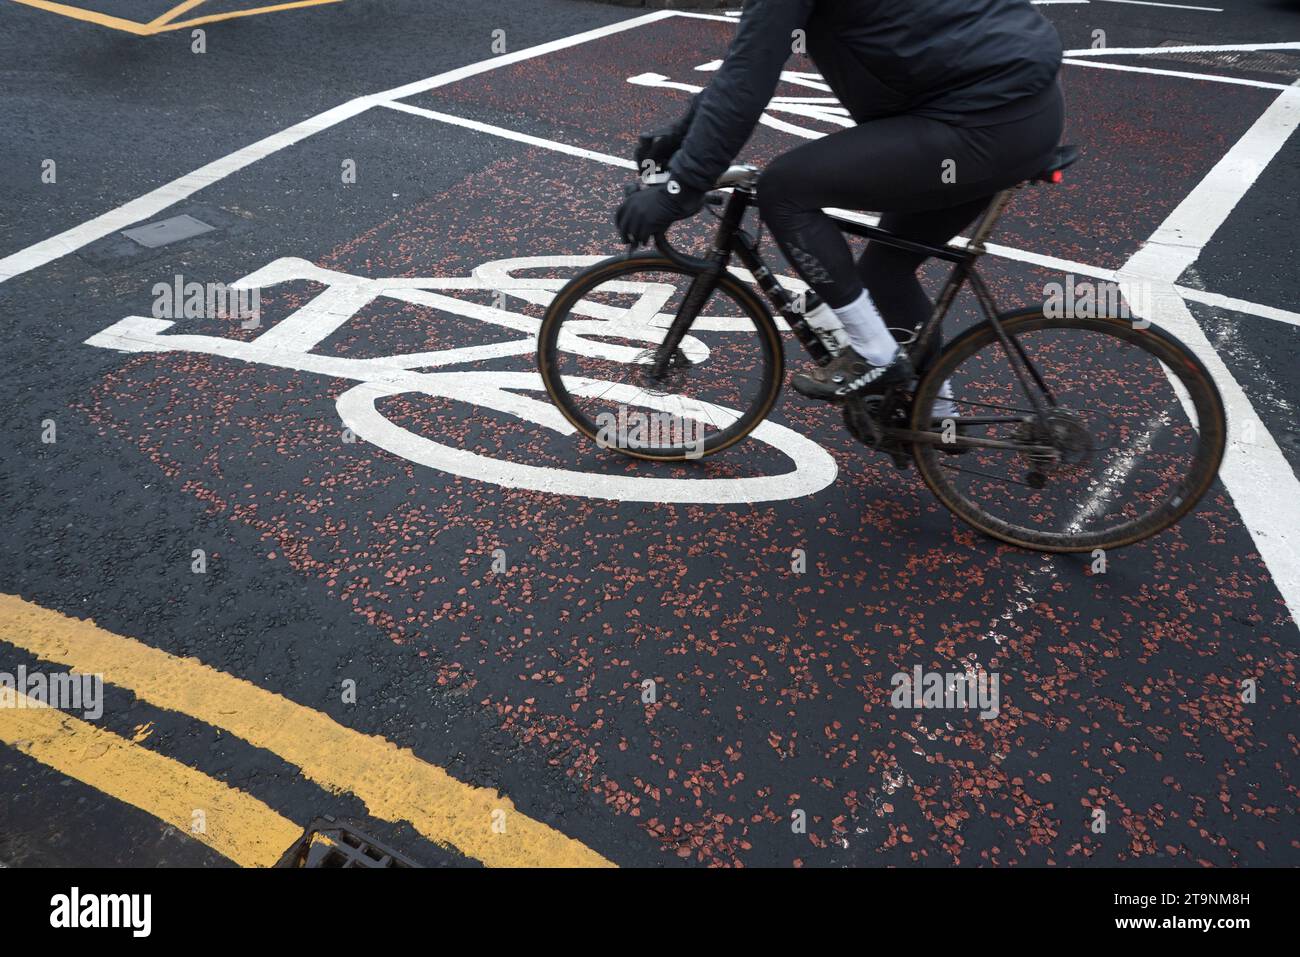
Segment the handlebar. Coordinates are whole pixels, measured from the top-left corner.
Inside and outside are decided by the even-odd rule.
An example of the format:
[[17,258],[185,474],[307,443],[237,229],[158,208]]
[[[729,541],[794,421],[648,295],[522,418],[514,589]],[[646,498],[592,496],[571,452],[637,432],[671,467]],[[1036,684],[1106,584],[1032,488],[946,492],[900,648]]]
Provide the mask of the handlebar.
[[[710,261],[706,259],[688,254],[675,248],[669,241],[666,230],[657,234],[653,238],[654,246],[663,256],[682,268],[692,271],[700,271],[709,267]],[[722,192],[712,192],[706,198],[706,203],[713,205],[718,205],[725,201]]]
[[[675,264],[691,271],[700,271],[711,265],[709,260],[685,253],[673,247],[668,239],[666,230],[655,235],[653,241],[655,248],[666,258]],[[704,201],[705,205],[720,206],[726,202],[726,193],[722,190],[714,190],[706,194]]]
[[[730,166],[719,178],[716,184],[717,188],[705,194],[704,205],[721,206],[727,202],[727,193],[734,189],[753,190],[757,183],[760,171],[755,167],[746,165]],[[666,230],[653,236],[654,247],[667,259],[682,268],[697,272],[708,268],[711,264],[709,260],[682,252],[674,247],[668,239]],[[641,183],[666,181],[670,175],[665,171]]]
[[681,252],[673,247],[667,238],[666,231],[653,236],[654,247],[664,256],[676,265],[693,272],[701,271],[709,267],[709,261],[705,259]]

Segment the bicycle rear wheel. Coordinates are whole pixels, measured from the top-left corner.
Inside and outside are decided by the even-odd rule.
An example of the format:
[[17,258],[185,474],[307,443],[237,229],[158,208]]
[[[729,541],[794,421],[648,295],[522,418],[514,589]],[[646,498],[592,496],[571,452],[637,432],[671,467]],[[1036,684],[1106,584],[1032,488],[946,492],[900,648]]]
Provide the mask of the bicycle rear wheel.
[[[1058,552],[1116,548],[1147,538],[1173,525],[1194,507],[1216,477],[1226,447],[1226,421],[1220,393],[1202,363],[1180,342],[1160,329],[1114,318],[1051,319],[1035,308],[999,316],[1003,329],[1023,350],[1042,382],[1028,381],[1047,406],[1047,415],[1037,414],[991,325],[985,323],[960,336],[942,354],[916,389],[912,429],[944,434],[963,455],[946,455],[941,444],[914,443],[914,456],[924,481],[951,512],[990,536],[1022,547]],[[950,383],[956,409],[942,420],[934,416],[943,383]],[[969,440],[993,440],[1011,446],[996,448],[968,444]]]
[[[697,274],[655,253],[601,262],[575,277],[555,297],[545,315],[538,336],[538,362],[546,390],[561,412],[583,435],[603,446],[633,457],[663,461],[689,460],[717,452],[739,441],[763,421],[778,397],[783,371],[781,338],[767,310],[749,288],[725,273],[660,376],[652,368],[656,352]],[[708,333],[707,343],[695,333]]]

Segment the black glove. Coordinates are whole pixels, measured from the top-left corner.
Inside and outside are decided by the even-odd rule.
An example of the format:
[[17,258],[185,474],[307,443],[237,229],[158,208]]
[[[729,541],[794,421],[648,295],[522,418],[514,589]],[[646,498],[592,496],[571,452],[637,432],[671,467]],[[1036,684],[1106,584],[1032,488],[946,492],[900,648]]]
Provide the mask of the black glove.
[[642,178],[666,170],[669,162],[680,146],[684,136],[674,128],[668,128],[639,136],[637,149],[634,154],[638,176]]
[[693,215],[703,206],[705,192],[682,185],[674,178],[663,184],[658,184],[640,189],[629,188],[626,197],[614,220],[619,234],[625,242],[639,244],[664,231],[675,222]]
[[[644,178],[648,174],[665,171],[672,157],[680,147],[688,132],[697,109],[698,97],[693,97],[685,115],[675,123],[670,126],[639,136],[637,148],[634,153],[638,176]],[[653,162],[653,168],[647,168],[647,161]]]

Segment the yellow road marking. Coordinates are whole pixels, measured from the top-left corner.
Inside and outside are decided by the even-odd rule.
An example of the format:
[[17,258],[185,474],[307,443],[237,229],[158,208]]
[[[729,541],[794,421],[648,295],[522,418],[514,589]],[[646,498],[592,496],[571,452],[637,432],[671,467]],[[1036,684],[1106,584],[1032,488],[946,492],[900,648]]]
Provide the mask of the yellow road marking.
[[146,25],[101,13],[47,0],[14,0],[16,2],[72,18],[89,22],[141,36],[156,32]]
[[18,3],[139,36],[149,36],[164,32],[231,19],[319,5],[342,2],[342,0],[300,0],[222,13],[175,22],[175,19],[207,0],[186,0],[152,21],[145,23],[137,22],[52,0],[13,0]]
[[294,0],[294,2],[289,2],[260,7],[247,10],[235,11],[196,18],[184,21],[171,23],[165,27],[169,30],[178,29],[225,20],[311,6],[342,2],[342,0]]
[[182,14],[208,1],[206,0],[183,0],[185,1],[172,8],[153,20],[149,22],[148,26],[156,26],[162,24],[168,23]]
[[515,809],[513,803],[493,789],[469,786],[380,736],[368,736],[344,726],[325,715],[190,658],[181,658],[100,628],[92,622],[74,619],[8,595],[0,595],[0,638],[49,661],[62,663],[81,673],[102,674],[105,681],[133,691],[139,697],[159,707],[182,712],[279,755],[328,791],[353,793],[365,803],[370,814],[386,821],[407,821],[427,839],[453,847],[490,866],[614,866],[595,851]]
[[[135,806],[209,846],[244,867],[270,867],[302,835],[302,827],[285,818],[259,800],[180,763],[56,709],[43,706],[22,694],[27,701],[0,708],[0,740],[37,760],[116,799]],[[195,811],[203,812],[203,828],[194,830]]]

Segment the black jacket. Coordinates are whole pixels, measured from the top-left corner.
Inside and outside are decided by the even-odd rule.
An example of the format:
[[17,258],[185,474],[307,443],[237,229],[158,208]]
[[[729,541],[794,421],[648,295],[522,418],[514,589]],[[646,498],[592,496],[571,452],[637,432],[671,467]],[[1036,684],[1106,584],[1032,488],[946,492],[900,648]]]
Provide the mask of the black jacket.
[[679,127],[689,131],[669,166],[679,180],[700,190],[711,188],[745,143],[775,91],[785,62],[793,54],[796,30],[804,30],[807,51],[832,90],[856,122],[897,114],[923,115],[960,123],[966,116],[1003,107],[1041,92],[1055,80],[1063,52],[1056,29],[1025,0],[747,0],[735,37],[724,62],[708,87],[695,97]]

